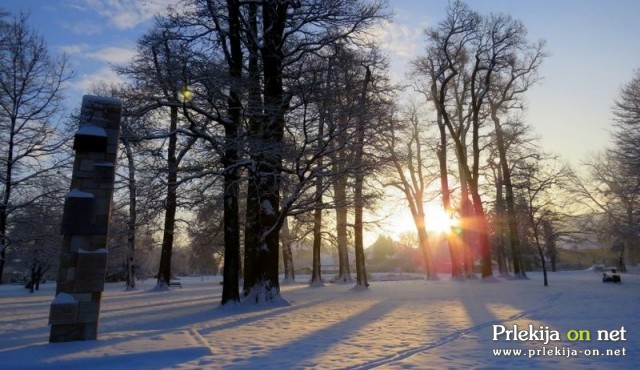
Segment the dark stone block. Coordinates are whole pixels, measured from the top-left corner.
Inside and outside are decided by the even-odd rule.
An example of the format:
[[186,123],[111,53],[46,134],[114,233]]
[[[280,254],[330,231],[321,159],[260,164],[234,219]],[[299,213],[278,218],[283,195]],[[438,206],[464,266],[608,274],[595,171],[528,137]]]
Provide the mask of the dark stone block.
[[78,322],[78,303],[73,296],[67,293],[58,293],[52,302],[50,307],[49,324],[52,325],[61,325],[74,324]]
[[67,197],[64,208],[61,233],[64,235],[90,235],[92,231],[92,224],[94,219],[95,205],[95,198],[92,196],[75,197],[72,190]]
[[99,162],[94,164],[93,163],[93,168],[96,179],[98,181],[103,185],[107,184],[108,185],[113,186],[115,173],[115,169],[113,164],[108,162]]
[[88,124],[82,125],[75,135],[73,149],[82,152],[97,152],[104,153],[107,149],[108,139],[105,130],[102,128]]
[[91,292],[96,292],[104,290],[107,257],[106,248],[102,251],[96,252],[82,252],[78,253],[78,261],[76,266],[74,292],[78,293]]
[[94,235],[107,235],[108,233],[108,225],[106,224],[96,224],[98,225],[93,225],[91,229],[91,234]]

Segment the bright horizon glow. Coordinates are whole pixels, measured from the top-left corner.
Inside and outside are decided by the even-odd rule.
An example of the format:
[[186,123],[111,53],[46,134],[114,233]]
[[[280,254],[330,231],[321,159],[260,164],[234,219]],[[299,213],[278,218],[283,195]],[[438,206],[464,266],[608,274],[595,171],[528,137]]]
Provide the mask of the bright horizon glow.
[[[459,224],[459,221],[455,218],[451,218],[444,210],[442,206],[435,204],[427,203],[425,206],[425,222],[427,233],[447,233],[451,232],[451,228]],[[399,207],[395,213],[388,222],[385,222],[385,231],[395,240],[399,240],[401,234],[408,232],[416,233],[415,223],[409,209],[404,207]]]

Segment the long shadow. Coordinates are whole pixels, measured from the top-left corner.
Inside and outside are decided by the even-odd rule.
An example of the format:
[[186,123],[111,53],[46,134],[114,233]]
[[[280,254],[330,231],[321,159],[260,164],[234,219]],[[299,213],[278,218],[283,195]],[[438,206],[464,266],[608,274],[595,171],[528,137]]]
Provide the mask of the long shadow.
[[194,290],[198,292],[201,295],[221,295],[221,288],[214,286],[204,286],[200,285],[195,287],[173,288],[171,290],[163,291],[142,290],[126,291],[110,291],[103,293],[103,300],[107,300],[111,302],[126,301],[135,298],[144,298],[148,300],[153,300],[160,299],[160,301],[165,294],[171,294],[172,297],[176,297],[191,296]]
[[[209,307],[205,306],[197,311],[192,311],[183,315],[177,315],[170,320],[171,324],[166,326],[153,324],[153,334],[146,331],[121,338],[112,338],[107,340],[94,342],[91,348],[97,348],[101,346],[111,346],[135,340],[141,338],[147,338],[150,336],[158,336],[180,330],[188,331],[194,324],[205,323],[224,317],[220,312],[213,310]],[[294,310],[302,309],[319,303],[316,301],[293,307],[284,307],[276,311],[270,310],[262,314],[229,322],[197,330],[200,334],[229,327],[234,327],[242,323],[248,323],[259,320],[265,317],[273,317]],[[105,334],[116,333],[120,330],[115,325],[105,330]],[[128,330],[132,331],[137,329],[129,327],[126,323],[121,325]],[[148,321],[145,326],[150,325]],[[122,321],[119,317],[117,321]],[[188,319],[184,318],[188,315]]]
[[[82,346],[67,346],[63,348],[57,345],[42,345],[32,346],[3,353],[2,370],[25,369],[33,370],[44,369],[48,370],[55,369],[117,369],[119,365],[127,368],[140,370],[149,369],[169,368],[184,363],[209,355],[209,349],[201,347],[172,349],[159,351],[149,351],[116,355],[64,359],[65,355],[82,352]],[[32,361],[34,351],[42,353],[36,361]],[[18,362],[8,362],[6,359],[22,359]]]
[[[107,346],[113,346],[151,336],[159,336],[169,333],[182,330],[186,331],[195,324],[204,324],[225,317],[230,313],[223,310],[212,309],[212,305],[192,305],[177,309],[171,306],[145,313],[145,315],[133,314],[129,317],[120,315],[114,317],[113,323],[108,317],[101,320],[101,325],[98,336],[99,340],[78,343],[54,344],[47,344],[27,347],[31,348],[38,347],[47,349],[58,348],[57,355],[70,354],[88,349],[92,350]],[[203,329],[205,332],[227,328],[260,320],[266,317],[273,317],[278,315],[315,305],[320,301],[314,301],[291,307],[282,307],[249,317],[242,317],[230,322],[224,323]],[[11,340],[2,340],[9,347],[17,347],[34,342],[24,337],[42,335],[42,341],[48,340],[48,329],[44,327],[40,327],[16,332]],[[23,349],[19,348],[14,350],[0,350],[0,355],[21,356],[26,359],[30,358],[27,353],[22,353]],[[131,334],[118,338],[100,339],[123,331]],[[254,313],[265,306],[260,306],[252,310],[246,309],[244,313]]]
[[[232,321],[216,325],[208,326],[202,328],[198,328],[198,332],[202,335],[207,335],[214,331],[227,329],[242,325],[248,325],[266,318],[270,318],[287,313],[314,306],[323,301],[320,299],[301,304],[297,304],[292,306],[271,308],[268,306],[258,306],[252,307],[246,306],[239,310],[230,312],[225,310],[224,308],[217,310],[217,318],[224,317],[232,317],[236,315],[256,313],[256,314],[248,317],[242,316]],[[262,313],[257,313],[261,311],[266,311]]]
[[245,361],[234,364],[233,368],[250,370],[262,368],[268,363],[270,368],[279,369],[291,368],[291,358],[297,359],[295,368],[317,367],[318,365],[308,360],[327,352],[338,343],[346,342],[356,334],[358,330],[380,318],[398,307],[398,302],[382,301],[357,314],[323,329],[315,331],[306,336],[297,339],[280,347],[276,347],[261,355],[249,358]]
[[218,297],[212,296],[199,296],[195,298],[186,299],[184,298],[178,299],[174,297],[170,300],[160,300],[138,304],[139,305],[131,305],[124,307],[118,307],[110,308],[109,305],[110,301],[103,302],[101,306],[101,314],[108,314],[120,312],[125,312],[144,308],[146,312],[150,310],[154,310],[157,308],[149,308],[149,306],[154,306],[164,308],[169,307],[173,308],[186,306],[189,305],[194,305],[198,302],[203,302],[211,301],[212,304],[206,305],[210,307],[218,301]]
[[[494,324],[502,323],[529,316],[529,314],[541,311],[549,307],[559,298],[559,294],[555,293],[550,295],[548,301],[541,302],[533,307],[527,305],[523,302],[518,302],[517,306],[514,305],[513,298],[500,296],[491,295],[491,300],[487,298],[480,299],[474,294],[469,295],[468,288],[472,287],[472,284],[481,284],[485,287],[488,287],[490,283],[478,281],[467,281],[459,283],[461,288],[459,292],[448,297],[461,305],[470,323],[461,328],[452,330],[446,334],[417,346],[400,351],[374,361],[364,364],[352,366],[347,368],[352,370],[361,369],[368,369],[398,362],[419,353],[427,351],[445,345],[456,346],[450,343],[470,334],[484,329]],[[487,304],[502,303],[511,306],[519,312],[504,318],[497,317],[495,313],[487,308]],[[494,285],[495,289],[499,289],[499,283]],[[490,335],[484,340],[491,340]]]
[[[109,308],[109,304],[112,300],[103,300],[101,310],[101,317],[102,331],[106,328],[111,329],[109,322],[112,315],[118,318],[118,321],[123,320],[128,324],[121,324],[121,330],[130,330],[137,328],[141,325],[146,325],[150,322],[149,318],[158,319],[160,325],[154,325],[154,329],[163,328],[167,328],[165,322],[168,326],[175,325],[172,317],[171,320],[163,320],[153,316],[169,312],[178,315],[181,313],[187,316],[191,312],[184,312],[195,306],[205,303],[202,307],[210,311],[215,305],[219,298],[214,296],[210,297],[199,296],[198,298],[189,300],[181,299],[173,299],[169,301],[158,300],[153,302],[148,302],[144,304],[113,308]],[[13,337],[4,342],[17,342],[26,336],[48,331],[47,321],[49,316],[49,306],[46,307],[40,310],[34,310],[35,316],[27,318],[8,319],[0,321],[0,325],[4,322],[16,325],[16,328],[13,328],[4,330],[3,335]],[[35,327],[25,329],[20,327],[26,323],[34,323],[39,321],[43,323]],[[146,308],[144,315],[131,311],[142,308]],[[181,323],[185,321],[181,318],[177,317]],[[118,330],[117,325],[112,330]],[[42,329],[43,325],[47,329]]]
[[18,325],[24,323],[41,320],[47,320],[49,316],[49,307],[47,307],[47,309],[46,313],[41,311],[39,312],[41,313],[36,316],[26,318],[10,319],[0,321],[0,325],[11,323],[11,324]]

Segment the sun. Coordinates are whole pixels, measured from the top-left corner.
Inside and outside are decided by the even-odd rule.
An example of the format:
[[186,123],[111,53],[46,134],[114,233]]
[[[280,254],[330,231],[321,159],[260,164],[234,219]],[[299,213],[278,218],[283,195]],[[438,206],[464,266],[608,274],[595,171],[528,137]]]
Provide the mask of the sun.
[[[455,218],[451,218],[439,204],[425,204],[425,220],[427,232],[433,234],[448,233],[452,231],[452,227],[459,225],[459,221]],[[384,228],[388,234],[398,239],[402,234],[407,232],[412,233],[416,232],[415,224],[410,212],[407,208],[398,207],[392,214]]]
[[446,233],[451,232],[451,228],[458,224],[457,219],[451,217],[446,213],[442,207],[434,205],[427,205],[425,209],[425,215],[426,213],[425,222],[427,231],[437,233]]

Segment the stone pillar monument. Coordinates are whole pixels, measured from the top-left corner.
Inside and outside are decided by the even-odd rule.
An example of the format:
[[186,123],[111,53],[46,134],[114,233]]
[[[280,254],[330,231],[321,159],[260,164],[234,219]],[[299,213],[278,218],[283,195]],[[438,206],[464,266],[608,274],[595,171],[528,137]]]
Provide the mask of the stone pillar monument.
[[61,232],[64,237],[61,250],[60,265],[57,282],[56,295],[50,306],[49,323],[51,327],[49,342],[61,342],[97,339],[97,335],[101,295],[104,287],[107,257],[107,237],[113,193],[122,104],[117,99],[85,95],[83,99],[80,117],[80,127],[75,135],[74,142],[75,158],[70,189],[66,197]]

